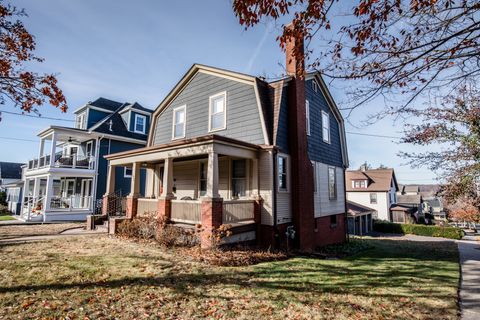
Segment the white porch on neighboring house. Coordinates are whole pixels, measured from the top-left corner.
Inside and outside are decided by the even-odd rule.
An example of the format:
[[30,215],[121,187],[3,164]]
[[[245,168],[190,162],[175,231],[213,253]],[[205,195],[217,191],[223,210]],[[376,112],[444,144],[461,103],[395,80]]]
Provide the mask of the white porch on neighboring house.
[[[107,157],[110,162],[107,184],[107,193],[104,199],[104,214],[109,211],[107,198],[114,193],[115,167],[119,166],[132,168],[131,192],[127,199],[126,216],[131,218],[154,212],[160,220],[164,218],[171,222],[190,225],[201,224],[205,234],[201,242],[207,246],[207,234],[222,224],[230,224],[234,227],[249,225],[253,227],[242,235],[239,240],[255,240],[255,224],[260,224],[260,213],[261,199],[259,193],[258,162],[260,147],[219,136],[207,136],[161,146],[149,147],[129,152],[111,155]],[[140,168],[147,168],[146,180],[145,197],[141,199],[139,187]]]
[[22,219],[32,221],[77,220],[85,220],[87,215],[92,213],[95,196],[96,163],[95,159],[97,139],[83,130],[59,127],[51,127],[39,134],[40,138],[38,157],[29,161],[25,169],[24,180],[24,191],[21,214]]

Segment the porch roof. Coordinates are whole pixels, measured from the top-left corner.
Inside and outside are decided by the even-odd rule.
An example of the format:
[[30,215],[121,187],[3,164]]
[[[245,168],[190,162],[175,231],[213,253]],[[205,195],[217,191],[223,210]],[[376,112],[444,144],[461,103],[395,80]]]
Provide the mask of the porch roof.
[[116,165],[128,163],[159,160],[170,157],[186,157],[197,154],[206,154],[210,152],[216,152],[220,154],[251,158],[258,158],[257,153],[263,146],[248,143],[246,142],[218,135],[207,135],[194,138],[178,140],[170,143],[157,145],[106,155],[105,157],[112,165]]

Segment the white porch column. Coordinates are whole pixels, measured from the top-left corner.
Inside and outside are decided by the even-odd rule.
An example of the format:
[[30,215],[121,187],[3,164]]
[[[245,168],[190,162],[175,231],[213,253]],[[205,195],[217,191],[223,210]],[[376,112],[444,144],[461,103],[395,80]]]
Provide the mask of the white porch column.
[[55,161],[56,145],[56,141],[57,137],[55,132],[53,132],[52,135],[51,142],[50,159],[50,166],[52,166],[53,165]]
[[140,163],[136,162],[134,162],[132,166],[131,188],[130,196],[138,196],[140,192]]
[[155,187],[154,189],[155,183],[155,171],[154,167],[149,167],[146,169],[146,173],[145,192],[145,197],[148,198],[153,198],[155,194]]
[[172,198],[174,197],[173,190],[173,158],[166,158],[164,164],[163,184],[163,188],[162,197],[168,198]]
[[155,164],[154,179],[154,187],[155,189],[154,194],[156,198],[159,198],[161,195],[161,191],[160,191],[162,186],[161,175],[161,166],[162,165],[158,164],[156,166]]
[[108,167],[107,181],[106,188],[106,195],[113,194],[115,191],[115,178],[116,166],[110,165]]
[[40,138],[40,143],[39,150],[38,159],[39,159],[43,156],[44,152],[45,141],[44,138]]
[[251,175],[251,196],[255,198],[259,196],[259,188],[258,169],[258,159],[251,159],[250,172],[251,172],[250,177]]
[[219,176],[218,165],[218,154],[214,152],[210,152],[208,155],[207,181],[207,184],[206,197],[211,198],[220,198],[220,196],[218,192]]
[[45,195],[44,204],[45,202],[44,209],[43,220],[45,223],[46,219],[46,215],[49,210],[50,212],[51,206],[51,201],[53,194],[53,182],[54,178],[52,175],[48,175],[47,178],[46,190]]

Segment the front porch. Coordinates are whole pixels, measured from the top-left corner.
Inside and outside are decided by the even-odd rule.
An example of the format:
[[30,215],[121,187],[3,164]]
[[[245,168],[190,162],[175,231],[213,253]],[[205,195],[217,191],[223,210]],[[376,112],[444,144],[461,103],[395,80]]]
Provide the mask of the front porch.
[[94,199],[93,192],[93,176],[71,177],[73,176],[60,176],[51,174],[43,176],[25,178],[24,191],[25,189],[21,212],[21,219],[27,221],[72,221],[85,220],[87,215],[91,214],[93,210]]
[[[110,163],[107,184],[107,193],[104,197],[103,214],[112,213],[108,199],[114,195],[115,170],[117,166],[131,168],[132,175],[131,184],[131,192],[126,201],[126,218],[131,219],[135,217],[153,213],[160,219],[164,219],[171,223],[188,226],[202,225],[202,246],[209,247],[212,230],[223,224],[230,224],[242,232],[232,236],[231,241],[247,241],[256,239],[255,226],[260,223],[260,210],[262,203],[259,192],[258,169],[258,155],[260,147],[217,136],[209,136],[163,146],[146,148],[130,152],[107,156]],[[144,194],[141,198],[139,187],[140,168],[145,168],[147,173]]]

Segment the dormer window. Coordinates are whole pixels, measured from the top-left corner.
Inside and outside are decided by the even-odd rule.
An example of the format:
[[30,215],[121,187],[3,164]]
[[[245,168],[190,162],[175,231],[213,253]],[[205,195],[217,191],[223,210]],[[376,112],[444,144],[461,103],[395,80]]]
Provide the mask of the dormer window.
[[86,129],[86,112],[82,112],[76,116],[76,119],[75,128],[80,129]]
[[209,99],[209,132],[214,131],[222,130],[226,129],[226,91],[212,96]]
[[145,134],[146,130],[146,116],[135,114],[134,131],[136,133],[140,133]]
[[365,188],[363,189],[367,188],[367,181],[365,180],[354,180],[353,182],[352,180],[353,186],[353,188],[358,189]]

